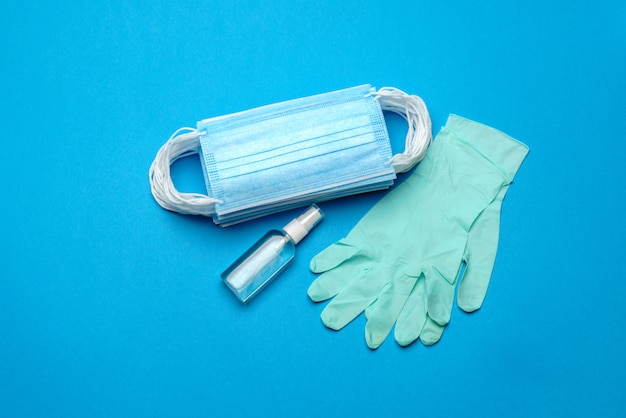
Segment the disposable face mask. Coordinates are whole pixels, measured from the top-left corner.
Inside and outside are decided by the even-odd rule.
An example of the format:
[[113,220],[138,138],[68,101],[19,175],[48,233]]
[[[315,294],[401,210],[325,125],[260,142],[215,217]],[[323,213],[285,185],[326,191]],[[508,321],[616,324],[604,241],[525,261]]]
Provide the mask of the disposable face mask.
[[[162,207],[179,213],[211,216],[218,225],[226,226],[280,211],[353,194],[384,189],[392,185],[397,173],[407,171],[423,158],[432,138],[430,117],[422,100],[393,88],[386,88],[376,91],[368,84],[356,87],[261,107],[238,113],[206,119],[197,123],[197,128],[183,128],[175,133],[159,151],[150,169],[150,179],[153,196]],[[208,195],[181,193],[174,188],[170,176],[170,165],[178,159],[199,152]],[[404,152],[393,156],[382,110],[387,110],[403,116],[410,124]]]

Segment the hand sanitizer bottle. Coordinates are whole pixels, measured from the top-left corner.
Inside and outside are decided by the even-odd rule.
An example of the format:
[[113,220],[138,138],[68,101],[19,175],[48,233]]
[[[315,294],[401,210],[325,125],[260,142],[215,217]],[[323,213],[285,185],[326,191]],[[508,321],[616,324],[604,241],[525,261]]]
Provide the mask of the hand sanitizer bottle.
[[225,283],[242,302],[248,301],[272,281],[291,262],[295,255],[295,247],[324,216],[323,212],[314,203],[301,215],[290,222],[281,230],[272,230],[268,232],[220,275]]

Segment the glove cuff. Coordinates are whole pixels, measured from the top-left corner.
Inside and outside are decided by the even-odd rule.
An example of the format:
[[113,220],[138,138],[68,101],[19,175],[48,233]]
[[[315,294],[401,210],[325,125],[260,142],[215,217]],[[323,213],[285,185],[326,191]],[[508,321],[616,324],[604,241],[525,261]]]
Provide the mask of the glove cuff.
[[498,130],[488,126],[456,115],[450,114],[445,126],[462,140],[470,145],[483,155],[502,171],[503,175],[511,182],[529,151],[528,146]]

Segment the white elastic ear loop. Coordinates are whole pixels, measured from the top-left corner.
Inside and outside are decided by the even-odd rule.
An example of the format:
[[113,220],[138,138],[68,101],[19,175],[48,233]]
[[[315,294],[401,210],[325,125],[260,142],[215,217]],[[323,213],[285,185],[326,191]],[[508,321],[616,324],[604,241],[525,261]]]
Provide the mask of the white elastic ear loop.
[[429,113],[423,100],[419,97],[414,95],[410,95],[398,89],[391,87],[383,87],[373,94],[378,100],[382,109],[395,113],[403,117],[408,122],[408,131],[405,142],[405,151],[392,157],[391,162],[396,173],[400,173],[407,172],[423,159],[432,141],[432,125]]
[[159,150],[149,170],[149,177],[152,194],[159,205],[168,210],[184,214],[211,216],[215,213],[214,204],[222,201],[201,194],[193,193],[181,193],[173,185],[170,173],[170,166],[176,161],[181,158],[198,153],[199,141],[199,134],[196,129],[184,127],[177,130]]

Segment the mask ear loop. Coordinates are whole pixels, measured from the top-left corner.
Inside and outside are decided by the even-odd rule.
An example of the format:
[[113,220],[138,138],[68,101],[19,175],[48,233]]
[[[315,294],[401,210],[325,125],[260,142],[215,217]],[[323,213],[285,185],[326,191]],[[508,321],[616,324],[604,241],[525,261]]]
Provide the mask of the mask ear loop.
[[222,201],[197,193],[183,193],[178,191],[173,184],[170,173],[170,166],[179,159],[198,153],[199,144],[199,134],[196,129],[185,127],[177,130],[159,150],[149,170],[149,177],[152,193],[156,201],[165,209],[183,214],[211,216],[215,213],[214,205]]
[[405,142],[405,148],[404,152],[394,155],[390,161],[392,164],[396,173],[403,173],[408,171],[424,158],[428,148],[432,142],[432,125],[428,110],[423,100],[419,97],[414,95],[410,95],[398,89],[391,87],[383,87],[373,94],[378,100],[382,110],[393,112],[403,117],[408,122],[408,131]]

